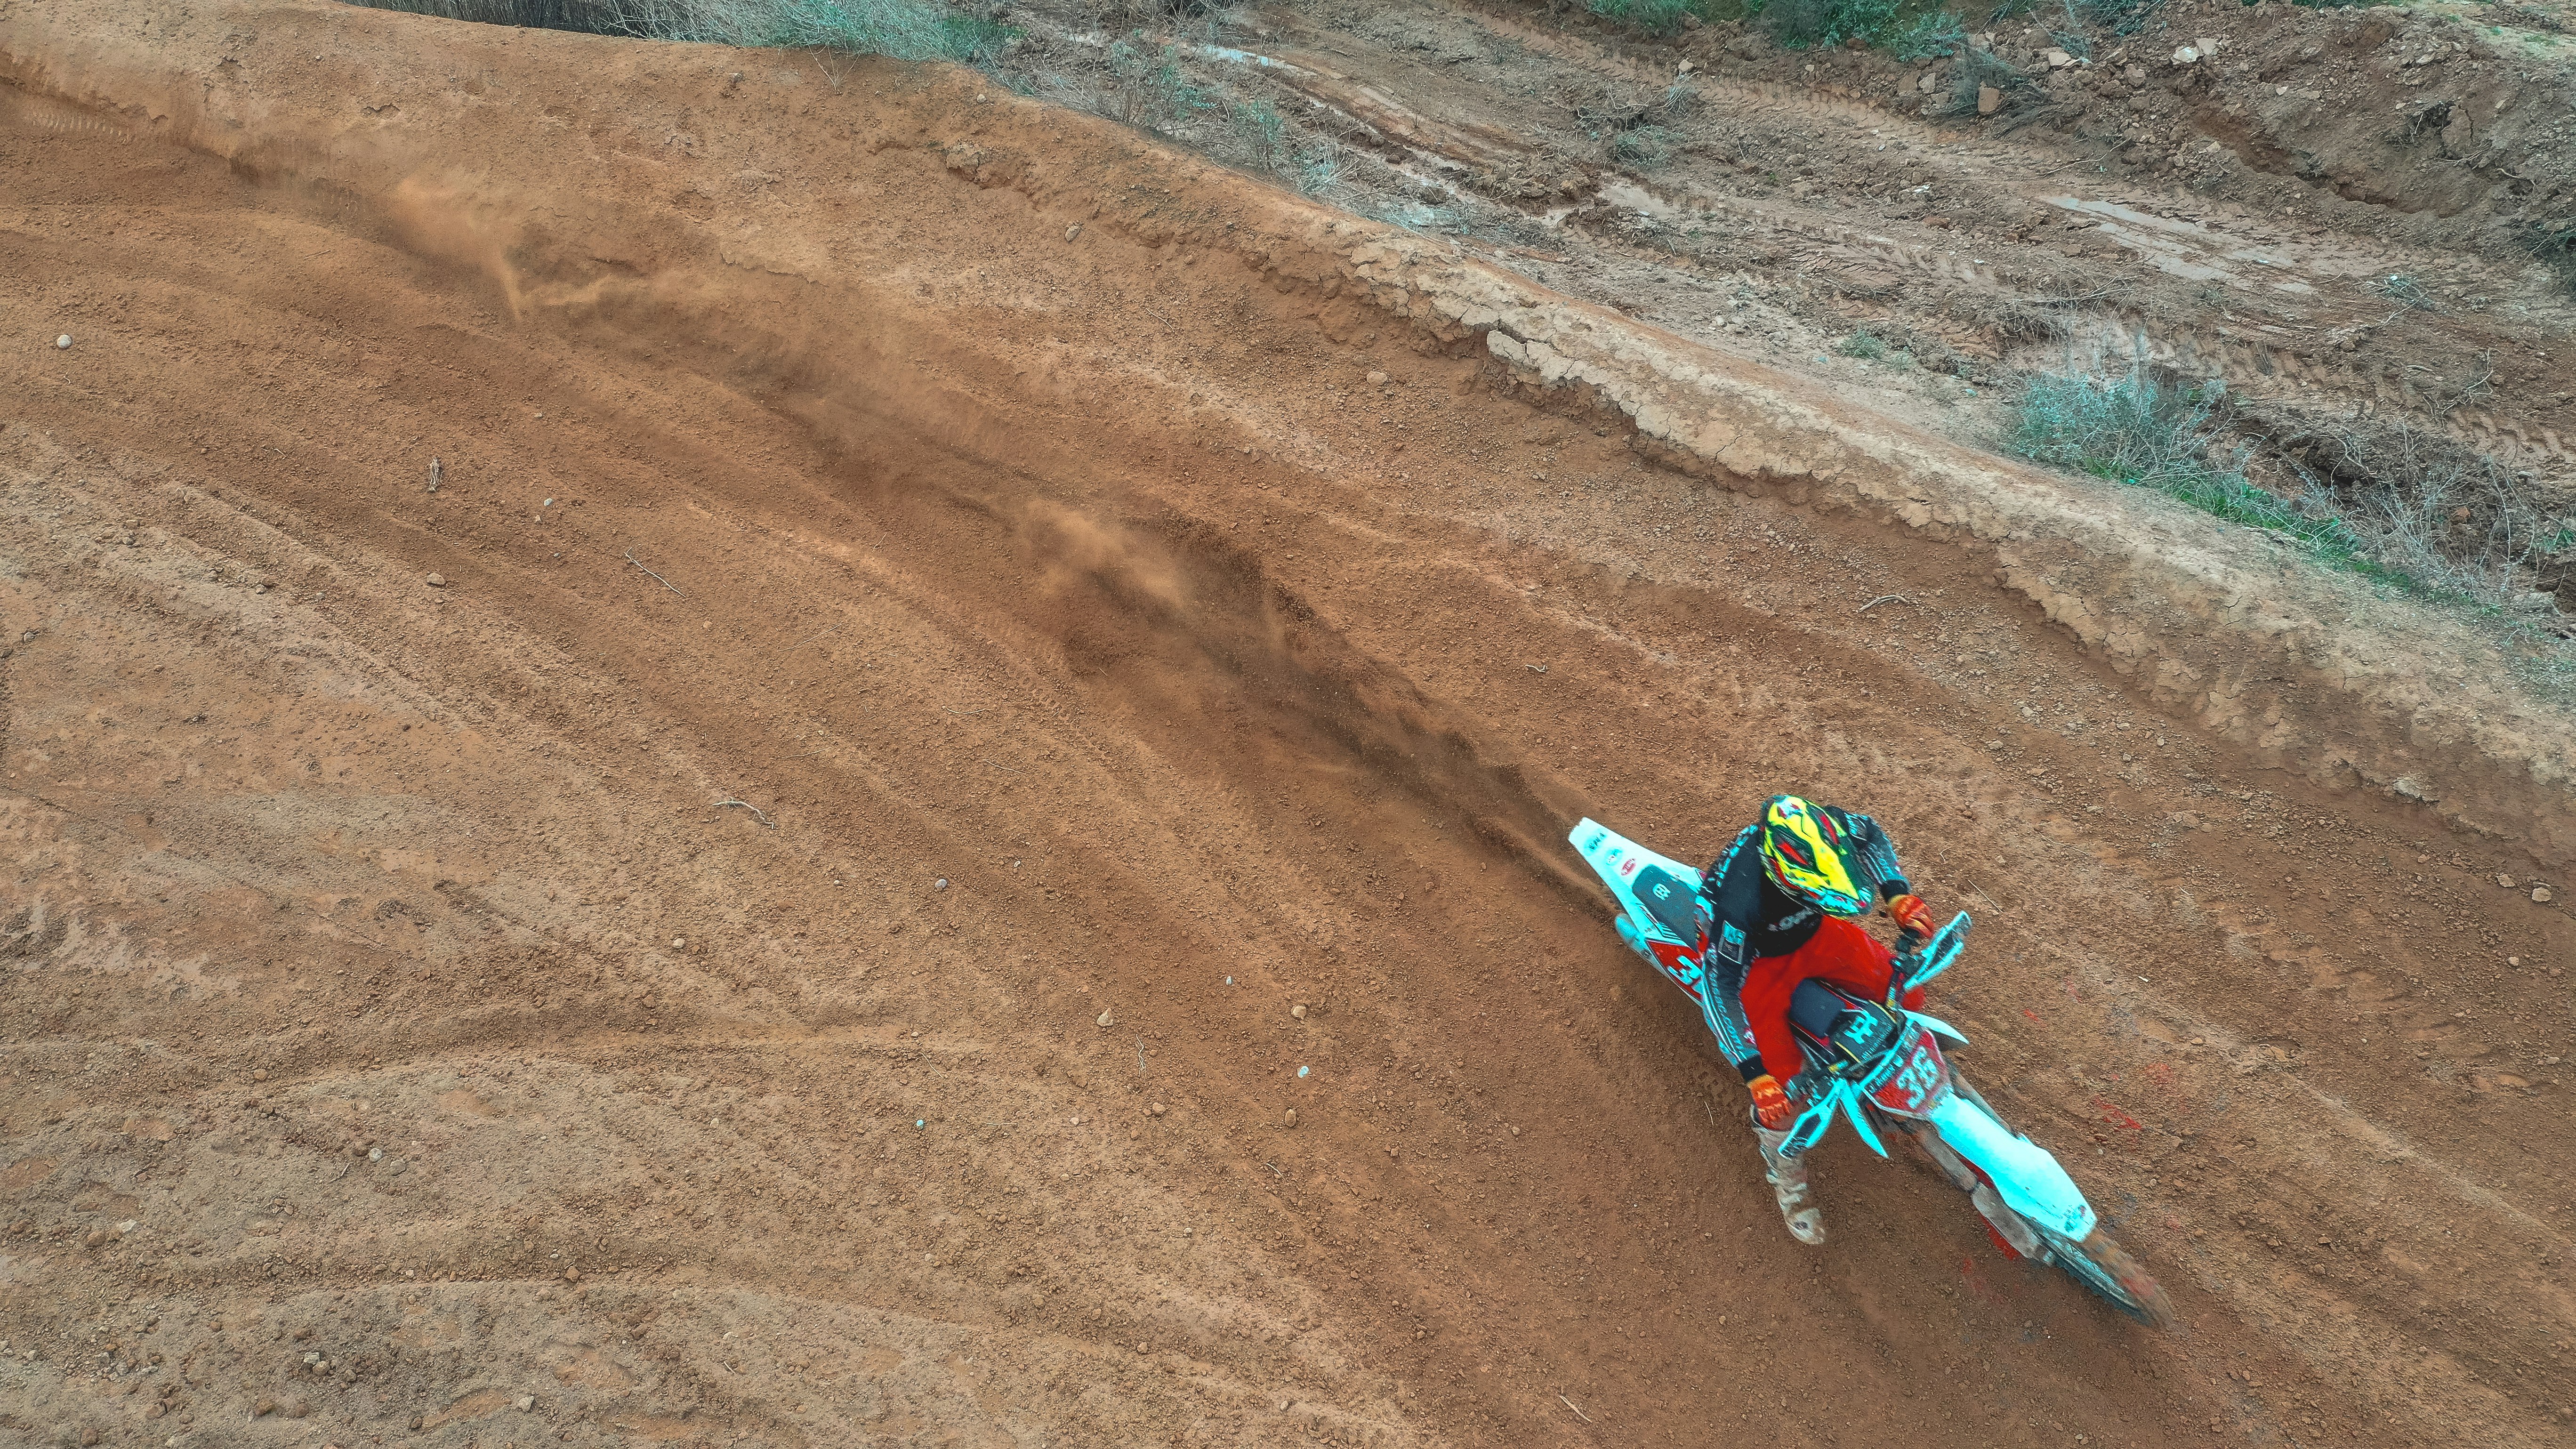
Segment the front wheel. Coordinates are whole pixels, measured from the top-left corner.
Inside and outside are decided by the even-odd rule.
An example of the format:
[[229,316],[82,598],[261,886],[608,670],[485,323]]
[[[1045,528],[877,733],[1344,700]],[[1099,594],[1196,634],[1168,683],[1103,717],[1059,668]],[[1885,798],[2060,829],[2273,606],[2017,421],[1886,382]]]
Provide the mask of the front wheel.
[[2126,1249],[2097,1227],[2080,1242],[2052,1236],[2046,1241],[2050,1258],[2085,1287],[2134,1320],[2158,1328],[2171,1327],[2175,1319],[2164,1291]]

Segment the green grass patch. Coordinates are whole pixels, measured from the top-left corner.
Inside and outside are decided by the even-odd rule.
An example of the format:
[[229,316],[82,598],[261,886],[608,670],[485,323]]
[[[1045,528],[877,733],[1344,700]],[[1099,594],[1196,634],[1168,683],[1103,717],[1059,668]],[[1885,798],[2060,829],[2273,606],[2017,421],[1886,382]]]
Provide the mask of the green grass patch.
[[1640,125],[1615,132],[1610,139],[1609,150],[1612,158],[1620,164],[1639,171],[1653,171],[1669,163],[1679,140],[1678,134],[1666,126]]
[[750,48],[824,48],[910,60],[949,60],[969,63],[993,56],[1013,32],[989,19],[963,14],[933,0],[598,0],[605,32],[649,39],[715,43]]
[[2338,565],[2359,571],[2395,573],[2360,555],[2364,542],[2340,517],[2319,517],[2249,482],[2242,469],[2240,451],[2229,443],[2220,426],[2222,407],[2218,397],[2140,377],[2104,382],[2082,377],[2043,376],[2032,379],[2022,397],[2009,450],[2031,459],[2133,486],[2152,488],[2226,520],[2287,534]]
[[2122,484],[2153,489],[2230,523],[2257,528],[2294,543],[2331,568],[2360,576],[2394,594],[2449,607],[2486,630],[2505,652],[2516,677],[2540,696],[2562,705],[2576,704],[2576,641],[2565,640],[2522,604],[2534,561],[2576,542],[2576,528],[2540,524],[2506,473],[2484,458],[2472,466],[2432,457],[2367,480],[2335,486],[2299,471],[2300,497],[2287,497],[2254,484],[2244,470],[2252,448],[2234,435],[2228,403],[2216,390],[2177,386],[2142,374],[2112,381],[2047,375],[2031,379],[2019,403],[2008,450],[2026,458]]

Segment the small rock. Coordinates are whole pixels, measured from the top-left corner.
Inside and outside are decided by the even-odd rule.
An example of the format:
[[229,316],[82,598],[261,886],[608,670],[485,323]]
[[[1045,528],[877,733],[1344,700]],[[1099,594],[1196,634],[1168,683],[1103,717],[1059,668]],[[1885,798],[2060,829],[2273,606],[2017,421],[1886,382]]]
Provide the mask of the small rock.
[[104,1229],[97,1229],[89,1233],[84,1241],[86,1246],[91,1249],[96,1249],[104,1246],[112,1240],[112,1235]]
[[2171,59],[2176,66],[2188,66],[2194,64],[2201,58],[2201,54],[2194,46],[2182,46],[2173,51]]
[[2495,879],[2499,886],[2508,889],[2513,889],[2516,885],[2514,878],[2508,874],[2499,873]]
[[521,1412],[529,1412],[533,1410],[535,1401],[532,1395],[522,1395],[514,1401],[514,1407]]
[[1288,1109],[1284,1115],[1283,1127],[1292,1129],[1297,1125],[1298,1115],[1295,1109]]
[[2131,63],[2124,68],[2123,77],[2132,86],[2143,85],[2149,76],[2142,65]]
[[567,1282],[577,1282],[582,1278],[578,1268],[567,1268],[562,1275]]
[[687,944],[686,938],[680,937],[674,937],[671,942],[671,948],[677,950],[681,950],[685,949]]
[[1293,1018],[1301,1021],[1306,1019],[1308,1015],[1308,1009],[1303,1003],[1292,1006],[1291,1013]]
[[2508,967],[2519,968],[2522,963],[2521,958],[2517,956],[2508,956],[2507,961]]
[[2068,52],[2062,49],[2051,48],[2044,52],[2044,59],[2050,69],[2064,69],[2074,63],[2074,57]]
[[1096,1019],[1096,1024],[1102,1028],[1108,1028],[1114,1024],[1114,1017],[1110,1010],[1104,1009]]
[[1683,59],[1679,64],[1677,69],[1679,74],[1687,75],[1693,71],[1696,67],[1694,62],[1688,59]]
[[381,1147],[369,1149],[368,1160],[372,1163],[381,1163],[384,1158],[384,1153]]
[[1065,233],[1065,239],[1069,242],[1076,239],[1082,229],[1081,224],[1077,223],[1067,227]]
[[424,582],[431,588],[442,588],[446,586],[448,581],[441,575],[437,573],[429,573]]
[[1164,1116],[1167,1108],[1161,1103],[1157,1102],[1149,1105],[1149,1114],[1158,1118]]
[[1953,220],[1945,215],[1934,214],[1922,218],[1922,223],[1925,227],[1946,229],[1953,226]]
[[939,890],[944,890],[948,888],[949,884],[948,878],[937,878],[934,883],[934,889]]
[[2536,904],[2545,905],[2551,903],[2554,898],[2553,893],[2548,887],[2540,886],[2533,889],[2530,899]]
[[2003,97],[2001,91],[1991,86],[1979,86],[1977,109],[1980,116],[1992,115],[2000,109]]
[[1382,371],[1372,370],[1367,375],[1368,384],[1381,386],[1389,382],[1389,375]]
[[55,344],[58,350],[67,350],[72,344],[72,337],[68,334],[64,334],[57,337]]
[[311,1413],[311,1406],[309,1401],[299,1397],[288,1401],[284,1407],[285,1416],[292,1419],[303,1419]]
[[269,1074],[265,1068],[254,1069],[251,1075],[253,1082],[263,1082],[268,1080]]
[[262,1417],[274,1412],[277,1406],[273,1399],[262,1397],[255,1402],[254,1409],[254,1417]]
[[1522,1129],[1516,1126],[1512,1126],[1509,1130],[1511,1135],[1517,1138],[1522,1134]]
[[2203,58],[2215,57],[2225,43],[2221,38],[2199,37],[2194,40],[2194,47]]

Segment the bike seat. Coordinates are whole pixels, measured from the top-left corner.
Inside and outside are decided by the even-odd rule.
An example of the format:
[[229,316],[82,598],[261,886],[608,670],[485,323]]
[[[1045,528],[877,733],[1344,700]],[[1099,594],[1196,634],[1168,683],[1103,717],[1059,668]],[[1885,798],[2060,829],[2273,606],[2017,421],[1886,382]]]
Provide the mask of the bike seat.
[[1830,1040],[1836,1020],[1850,1005],[1847,999],[1820,979],[1808,978],[1800,982],[1793,994],[1788,1013],[1791,1022],[1820,1040]]
[[1697,891],[1661,867],[1649,865],[1639,870],[1631,883],[1639,903],[1681,942],[1695,949],[1705,930],[1706,917]]

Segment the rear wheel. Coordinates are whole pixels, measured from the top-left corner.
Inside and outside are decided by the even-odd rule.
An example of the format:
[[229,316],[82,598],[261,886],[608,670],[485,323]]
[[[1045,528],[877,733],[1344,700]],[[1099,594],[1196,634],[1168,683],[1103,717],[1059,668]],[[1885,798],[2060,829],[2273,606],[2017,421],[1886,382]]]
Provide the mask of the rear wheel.
[[2087,1288],[2131,1318],[2156,1328],[2172,1327],[2174,1317],[2166,1294],[2130,1253],[2098,1227],[2080,1242],[2054,1237],[2047,1239],[2051,1258]]

